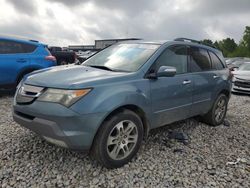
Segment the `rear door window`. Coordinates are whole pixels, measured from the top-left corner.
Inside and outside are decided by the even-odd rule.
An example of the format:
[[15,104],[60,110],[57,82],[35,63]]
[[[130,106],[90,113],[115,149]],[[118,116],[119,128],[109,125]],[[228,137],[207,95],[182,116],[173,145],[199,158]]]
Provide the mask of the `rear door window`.
[[213,52],[209,51],[209,53],[211,60],[212,64],[212,68],[218,70],[224,69],[224,67],[221,61],[220,60]]
[[29,53],[33,52],[36,48],[36,46],[35,45],[18,42],[5,40],[0,40],[0,54],[8,54],[25,53]]
[[192,72],[196,72],[207,71],[211,70],[211,64],[209,56],[207,50],[203,49],[204,48],[195,47],[191,47],[189,48],[190,64],[190,71]]

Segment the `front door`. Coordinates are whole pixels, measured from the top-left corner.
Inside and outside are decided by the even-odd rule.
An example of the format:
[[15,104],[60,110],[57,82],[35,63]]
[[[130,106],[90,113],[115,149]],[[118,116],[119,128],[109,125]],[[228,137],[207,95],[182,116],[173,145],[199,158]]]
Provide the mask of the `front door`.
[[167,48],[159,57],[154,64],[151,71],[156,71],[162,66],[171,66],[176,68],[177,72],[175,76],[171,77],[159,77],[155,80],[150,80],[151,92],[151,98],[153,118],[152,126],[157,127],[174,122],[175,121],[181,120],[189,117],[189,112],[192,105],[192,92],[193,86],[192,77],[189,76],[187,65],[187,47],[183,45],[176,45]]

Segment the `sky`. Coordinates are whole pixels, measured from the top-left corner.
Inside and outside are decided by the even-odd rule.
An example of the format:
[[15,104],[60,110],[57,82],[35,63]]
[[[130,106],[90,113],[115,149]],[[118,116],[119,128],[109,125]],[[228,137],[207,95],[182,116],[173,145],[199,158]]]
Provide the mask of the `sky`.
[[67,46],[70,45],[83,45],[94,44],[94,40],[100,39],[137,37],[147,40],[162,40],[173,39],[179,37],[186,37],[199,40],[207,38],[214,40],[220,40],[227,37],[233,38],[238,42],[242,37],[245,27],[250,25],[250,0],[0,0],[0,35],[19,36],[40,41],[49,45]]

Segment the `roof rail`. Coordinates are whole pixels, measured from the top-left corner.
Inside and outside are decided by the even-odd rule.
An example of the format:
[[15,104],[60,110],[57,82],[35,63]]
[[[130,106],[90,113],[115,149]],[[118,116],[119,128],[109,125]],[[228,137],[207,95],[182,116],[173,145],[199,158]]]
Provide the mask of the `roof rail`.
[[184,41],[182,42],[187,41],[201,44],[201,42],[193,39],[185,38],[177,38],[173,40],[176,41]]
[[204,45],[217,49],[217,47],[213,46],[215,45],[205,43],[201,41],[193,40],[195,39],[183,38],[177,38],[173,40],[176,41],[183,41],[183,42],[187,41],[200,44]]

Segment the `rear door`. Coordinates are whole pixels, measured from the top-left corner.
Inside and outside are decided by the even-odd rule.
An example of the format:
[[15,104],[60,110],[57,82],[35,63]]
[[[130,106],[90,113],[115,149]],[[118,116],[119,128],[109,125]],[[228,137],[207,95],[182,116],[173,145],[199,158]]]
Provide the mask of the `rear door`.
[[151,97],[153,116],[153,127],[161,126],[169,123],[187,118],[192,105],[192,89],[193,85],[190,75],[188,74],[187,57],[187,47],[184,45],[176,45],[167,48],[159,57],[156,61],[151,69],[152,72],[156,72],[161,66],[172,66],[176,68],[177,72],[175,76],[171,77],[159,77],[155,80],[150,80],[151,93]]
[[217,77],[216,73],[212,70],[212,66],[208,52],[206,49],[194,46],[190,46],[188,52],[189,50],[189,69],[192,74],[192,77],[194,81],[193,96],[193,106],[191,111],[192,115],[192,116],[201,114],[205,113],[210,109],[215,83],[215,81]]
[[16,75],[16,71],[17,63],[16,64],[17,59],[15,58],[17,58],[13,52],[14,52],[13,45],[7,40],[0,40],[0,84],[3,85],[8,84],[12,84],[14,83],[14,79]]
[[29,66],[30,59],[30,54],[34,51],[36,47],[32,45],[20,42],[13,41],[9,40],[0,40],[0,84],[15,84],[17,78],[24,67]]

